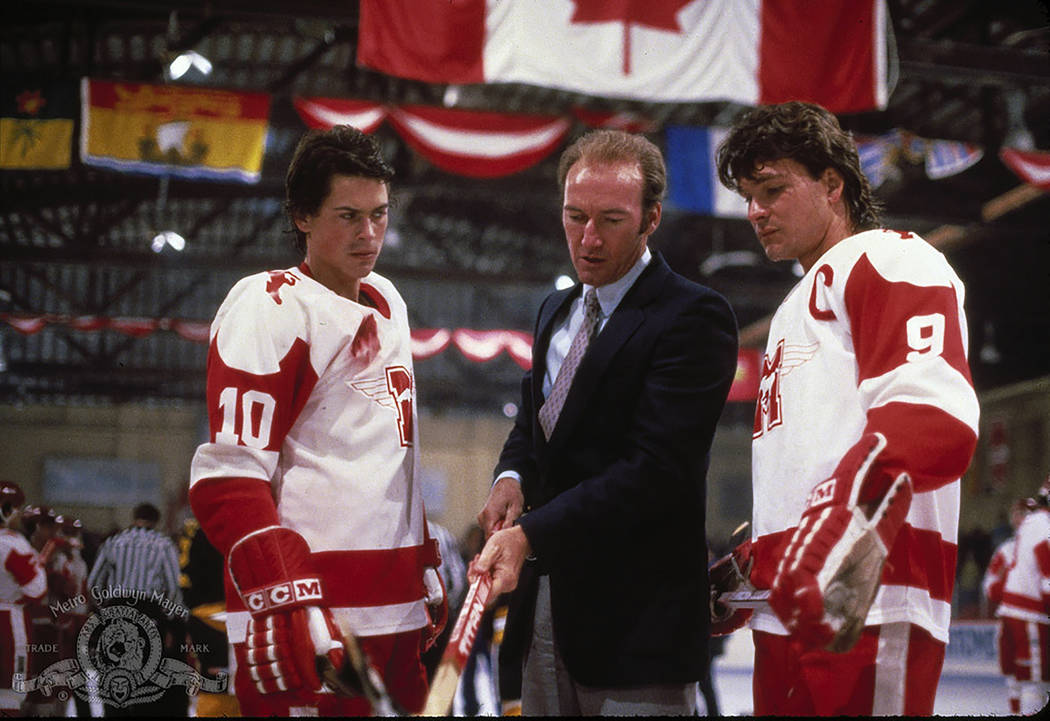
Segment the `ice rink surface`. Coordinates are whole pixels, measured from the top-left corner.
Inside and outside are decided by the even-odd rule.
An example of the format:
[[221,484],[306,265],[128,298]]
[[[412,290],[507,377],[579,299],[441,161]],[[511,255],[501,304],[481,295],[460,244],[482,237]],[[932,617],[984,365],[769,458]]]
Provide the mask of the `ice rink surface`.
[[[934,710],[935,715],[954,716],[1009,716],[1005,683],[998,670],[995,652],[995,622],[958,622],[953,624],[946,660],[938,688]],[[741,630],[728,637],[724,653],[716,658],[714,664],[714,682],[721,714],[728,716],[753,716],[752,685],[753,648],[749,631]]]
[[[1003,716],[1010,715],[1007,708],[1006,690],[1002,677],[995,675],[983,676],[950,674],[942,674],[935,703],[934,714],[949,716]],[[719,668],[716,661],[715,684],[721,714],[728,716],[753,716],[752,691],[752,677],[750,669],[734,668]]]

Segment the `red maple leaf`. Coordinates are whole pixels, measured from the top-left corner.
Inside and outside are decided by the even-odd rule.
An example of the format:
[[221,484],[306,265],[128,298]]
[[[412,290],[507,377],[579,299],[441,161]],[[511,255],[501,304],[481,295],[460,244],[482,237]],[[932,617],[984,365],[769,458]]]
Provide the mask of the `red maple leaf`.
[[624,75],[630,74],[630,25],[639,25],[680,33],[682,29],[678,24],[676,16],[680,10],[693,0],[573,0],[576,8],[569,22],[579,23],[623,22],[624,54]]
[[40,90],[27,91],[27,90],[16,96],[16,104],[19,113],[36,116],[47,103]]

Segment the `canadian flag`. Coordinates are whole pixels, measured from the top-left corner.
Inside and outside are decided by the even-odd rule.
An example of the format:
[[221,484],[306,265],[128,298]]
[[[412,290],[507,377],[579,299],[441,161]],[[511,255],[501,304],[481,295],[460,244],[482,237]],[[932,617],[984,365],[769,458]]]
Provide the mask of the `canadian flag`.
[[358,63],[388,74],[437,83],[524,83],[596,96],[663,102],[733,102],[750,105],[797,100],[816,102],[839,114],[883,108],[888,98],[885,0],[545,0],[541,2],[504,0],[360,0]]

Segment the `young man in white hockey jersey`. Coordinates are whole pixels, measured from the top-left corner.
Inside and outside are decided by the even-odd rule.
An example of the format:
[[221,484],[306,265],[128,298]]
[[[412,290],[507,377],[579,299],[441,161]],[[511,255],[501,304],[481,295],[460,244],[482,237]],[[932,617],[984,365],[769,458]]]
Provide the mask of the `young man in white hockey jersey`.
[[996,613],[1001,622],[999,644],[1003,671],[1007,674],[1010,690],[1011,712],[1031,716],[1046,707],[1050,698],[1050,477],[1048,477],[1035,497],[1029,500],[1029,512],[1017,527],[1012,561],[1007,570]]
[[[720,180],[748,201],[748,218],[770,260],[798,260],[806,274],[780,305],[771,322],[753,431],[753,515],[751,540],[737,551],[739,568],[750,568],[750,584],[771,591],[768,607],[757,608],[750,620],[755,646],[754,714],[831,715],[931,714],[947,641],[956,561],[960,477],[968,467],[977,441],[978,407],[967,362],[967,335],[962,284],[943,256],[914,233],[879,229],[878,210],[851,139],[830,112],[811,104],[793,102],[753,109],[737,122],[717,152]],[[722,632],[744,622],[743,610],[722,623]]]
[[297,148],[286,177],[286,208],[305,261],[296,267],[254,274],[237,282],[221,306],[211,327],[207,392],[211,439],[199,447],[192,464],[190,502],[207,537],[227,558],[227,632],[237,656],[236,694],[245,715],[365,715],[371,710],[364,698],[333,693],[318,668],[342,668],[347,661],[342,630],[355,634],[393,699],[408,712],[422,709],[428,687],[419,653],[440,631],[448,610],[436,569],[440,562],[436,544],[427,536],[422,497],[415,471],[418,456],[411,340],[405,303],[390,281],[372,271],[387,229],[391,170],[373,139],[351,127],[339,126],[327,131],[308,131]]

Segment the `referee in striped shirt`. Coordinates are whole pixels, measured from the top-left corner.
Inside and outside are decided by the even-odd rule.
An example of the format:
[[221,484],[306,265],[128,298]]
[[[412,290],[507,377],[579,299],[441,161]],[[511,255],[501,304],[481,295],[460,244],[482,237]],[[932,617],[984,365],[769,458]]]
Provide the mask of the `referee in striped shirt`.
[[[184,659],[186,638],[185,623],[188,613],[184,605],[179,582],[180,568],[177,548],[173,540],[155,528],[160,518],[160,511],[150,503],[142,503],[133,510],[133,525],[102,542],[88,580],[88,589],[96,606],[103,607],[121,605],[133,606],[156,622],[164,647],[163,656]],[[105,704],[105,716],[140,716],[144,715],[187,716],[189,698],[184,690],[174,685],[154,702],[135,704],[121,709]]]
[[88,586],[98,605],[110,605],[123,602],[133,603],[137,600],[155,600],[166,606],[165,614],[172,615],[184,606],[179,583],[180,570],[177,547],[170,537],[154,529],[160,518],[160,511],[150,503],[142,503],[133,510],[133,525],[106,540],[100,547],[88,580]]

